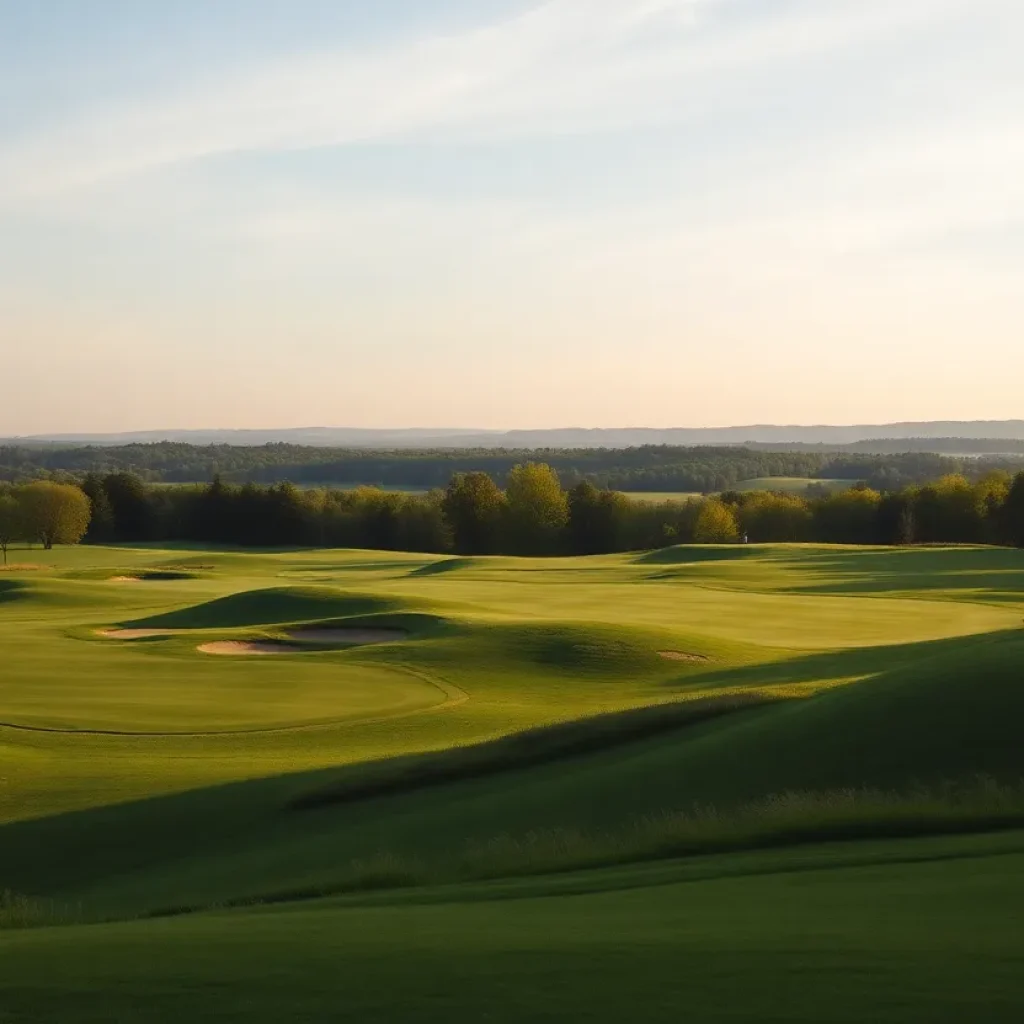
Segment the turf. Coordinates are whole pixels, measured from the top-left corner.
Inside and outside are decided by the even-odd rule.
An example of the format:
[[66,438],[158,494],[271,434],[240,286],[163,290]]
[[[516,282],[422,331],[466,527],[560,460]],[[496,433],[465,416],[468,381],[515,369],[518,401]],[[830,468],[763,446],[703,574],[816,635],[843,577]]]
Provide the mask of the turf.
[[5,1021],[120,1022],[335,1020],[385,1021],[520,1020],[771,1021],[1011,1021],[1024,998],[1024,951],[1010,899],[1020,902],[1024,863],[1020,837],[1013,845],[955,841],[889,845],[884,853],[845,865],[842,856],[732,866],[733,874],[676,881],[659,874],[605,872],[576,883],[580,893],[496,888],[363,905],[334,902],[109,925],[0,934],[0,983]]
[[[458,558],[350,551],[81,548],[13,555],[37,567],[0,574],[0,887],[26,894],[20,906],[71,908],[71,918],[111,923],[0,933],[0,1020],[331,1019],[341,997],[354,1019],[957,1019],[974,987],[978,1020],[999,1016],[1022,1003],[1013,977],[1022,950],[1003,918],[1019,895],[1014,837],[890,841],[856,846],[872,865],[807,867],[807,857],[829,860],[828,846],[767,875],[768,853],[756,854],[749,878],[715,877],[734,854],[707,859],[699,879],[671,877],[672,865],[609,869],[513,883],[470,883],[468,850],[490,864],[482,873],[535,873],[569,869],[578,849],[695,805],[728,821],[740,808],[786,790],[811,793],[870,786],[897,799],[923,785],[970,784],[980,774],[1014,787],[1023,777],[1024,553],[996,548],[852,549],[826,546],[682,547],[648,553],[573,559]],[[385,626],[405,631],[405,639],[272,657],[214,657],[196,650],[208,640],[272,639],[300,626]],[[356,888],[416,884],[400,895],[132,921],[174,907],[207,907]],[[115,641],[97,631],[116,626],[174,630],[167,636]],[[620,858],[641,857],[642,842],[614,840]],[[446,877],[453,883],[440,897],[415,886]],[[400,879],[403,863],[427,864],[425,877]],[[885,835],[885,821],[857,820],[865,834]],[[45,981],[46,963],[63,965],[56,985]]]

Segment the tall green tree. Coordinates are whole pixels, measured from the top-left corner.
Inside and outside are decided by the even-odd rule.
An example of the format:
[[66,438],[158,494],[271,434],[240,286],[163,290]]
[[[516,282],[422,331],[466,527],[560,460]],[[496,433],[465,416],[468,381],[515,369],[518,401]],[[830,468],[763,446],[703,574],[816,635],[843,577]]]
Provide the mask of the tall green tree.
[[746,533],[751,541],[768,543],[805,541],[811,539],[813,524],[810,508],[805,500],[797,495],[767,492],[758,492],[748,497],[739,510],[739,518],[742,530]]
[[455,473],[446,489],[442,501],[444,518],[452,535],[455,551],[466,554],[492,553],[497,550],[500,529],[506,504],[505,497],[489,475],[482,472]]
[[974,486],[977,511],[981,519],[980,531],[982,540],[989,543],[1002,543],[1004,536],[1002,520],[1003,512],[1013,480],[1010,473],[1000,470],[994,470],[984,475]]
[[1017,474],[1010,487],[1002,509],[1003,528],[1008,541],[1018,547],[1024,547],[1024,471]]
[[882,499],[878,492],[865,487],[857,487],[829,495],[816,503],[813,509],[817,539],[828,543],[847,544],[870,544],[875,542],[878,526],[878,510]]
[[733,507],[713,498],[703,502],[694,527],[694,542],[700,544],[723,544],[734,543],[739,540],[739,527]]
[[230,542],[233,538],[237,540],[237,488],[225,484],[219,474],[215,474],[212,481],[198,494],[192,504],[191,515],[191,527],[196,539],[215,542]]
[[514,466],[509,475],[506,490],[508,540],[514,551],[523,554],[550,554],[557,550],[569,518],[568,500],[555,471],[545,463],[528,463]]
[[79,485],[90,501],[91,517],[88,531],[83,539],[88,543],[104,543],[115,539],[115,528],[113,512],[102,478],[98,473],[88,473]]
[[569,490],[567,498],[568,506],[567,545],[571,553],[584,555],[605,553],[623,550],[624,528],[629,512],[629,499],[617,492],[599,489],[589,482],[583,481]]
[[26,534],[42,543],[45,549],[50,549],[56,544],[77,544],[87,532],[91,514],[89,499],[79,487],[69,484],[59,484],[41,481],[23,486],[17,493]]
[[121,472],[107,475],[104,479],[104,486],[111,509],[116,539],[123,541],[140,541],[154,539],[157,527],[155,509],[143,482],[132,473]]
[[905,546],[913,544],[916,539],[916,524],[914,510],[916,489],[903,492],[896,492],[883,496],[878,506],[876,514],[876,542],[884,545]]
[[2,553],[4,566],[8,561],[8,548],[17,541],[25,539],[24,532],[24,517],[22,507],[14,493],[0,493],[0,549]]

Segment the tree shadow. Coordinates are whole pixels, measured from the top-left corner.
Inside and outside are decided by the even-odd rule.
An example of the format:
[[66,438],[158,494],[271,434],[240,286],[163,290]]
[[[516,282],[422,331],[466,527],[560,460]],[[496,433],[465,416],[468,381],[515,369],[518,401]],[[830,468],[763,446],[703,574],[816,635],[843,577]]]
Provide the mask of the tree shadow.
[[831,550],[805,551],[781,561],[787,568],[821,577],[821,582],[795,584],[782,588],[788,592],[804,594],[874,594],[916,591],[926,592],[953,591],[970,592],[987,600],[1003,602],[1024,601],[1024,550],[1000,548],[931,548],[924,547],[884,550]]
[[830,680],[867,678],[880,675],[913,664],[922,665],[961,656],[972,648],[980,648],[1007,638],[1020,639],[1024,632],[1019,630],[1004,630],[996,632],[936,640],[812,653],[782,660],[686,674],[666,680],[662,685],[668,688],[690,690],[763,687],[767,688],[826,682]]
[[737,560],[756,556],[759,553],[757,547],[742,545],[702,546],[683,545],[662,549],[658,549],[643,554],[633,560],[634,564],[649,565],[681,565],[708,562]]

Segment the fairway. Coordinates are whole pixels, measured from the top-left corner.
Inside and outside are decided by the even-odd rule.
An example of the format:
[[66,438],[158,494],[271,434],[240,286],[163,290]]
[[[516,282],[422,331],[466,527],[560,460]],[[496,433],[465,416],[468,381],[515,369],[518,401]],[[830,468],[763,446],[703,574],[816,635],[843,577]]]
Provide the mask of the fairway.
[[[0,1020],[128,1021],[329,1019],[339,991],[358,1020],[620,1020],[642,1000],[645,1020],[676,1020],[684,995],[694,1020],[739,1020],[755,1006],[766,1020],[920,1020],[1007,1020],[1024,999],[1024,947],[1006,909],[1020,900],[1024,845],[1024,757],[1016,729],[1024,709],[1024,552],[980,547],[902,549],[741,545],[574,558],[455,557],[341,550],[237,551],[207,548],[87,547],[17,553],[17,567],[0,575],[0,889],[20,894],[0,904],[0,924],[33,914],[44,927],[0,931]],[[981,775],[989,789],[949,805],[943,786],[975,787]],[[798,999],[785,977],[807,974]]]

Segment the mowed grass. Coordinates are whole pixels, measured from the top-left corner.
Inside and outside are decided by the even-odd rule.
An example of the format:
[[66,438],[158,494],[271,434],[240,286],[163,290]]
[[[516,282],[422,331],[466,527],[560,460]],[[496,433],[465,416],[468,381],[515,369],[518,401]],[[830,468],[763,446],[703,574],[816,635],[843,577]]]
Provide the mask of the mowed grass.
[[[340,1001],[354,1020],[610,1019],[949,1020],[1011,1020],[1022,1004],[1019,932],[1008,923],[1020,897],[1021,833],[815,846],[816,839],[1014,827],[1024,763],[1017,725],[1024,712],[1024,552],[979,548],[897,550],[745,545],[575,559],[454,558],[373,552],[91,548],[13,554],[39,567],[0,574],[0,890],[10,890],[11,920],[114,922],[0,933],[0,1020],[335,1020]],[[275,640],[310,625],[402,630],[402,639],[260,657],[214,657],[196,649],[210,640]],[[941,802],[946,784],[990,794],[987,813]],[[174,631],[136,641],[105,638],[97,631],[114,627]],[[231,908],[228,912],[132,921],[170,908]],[[766,846],[766,850],[695,857],[696,852]]]
[[722,858],[672,868],[595,872],[543,883],[495,884],[107,925],[0,933],[0,990],[7,1021],[59,1020],[68,1024],[199,1021],[497,1021],[755,1021],[1007,1022],[1017,1019],[1024,994],[1024,956],[1017,914],[1024,876],[1024,840],[1020,833],[995,839],[924,840],[834,848],[812,853]]

